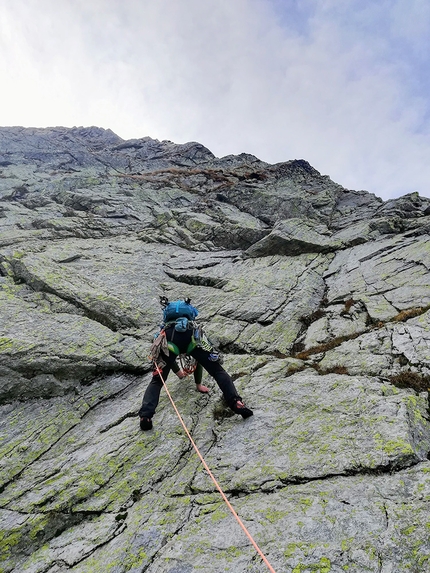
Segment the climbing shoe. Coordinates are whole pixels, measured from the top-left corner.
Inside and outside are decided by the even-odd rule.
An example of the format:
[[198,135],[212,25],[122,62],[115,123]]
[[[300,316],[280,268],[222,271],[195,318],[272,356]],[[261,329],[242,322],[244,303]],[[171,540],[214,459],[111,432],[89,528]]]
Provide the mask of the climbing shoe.
[[238,400],[231,406],[231,408],[235,413],[240,415],[245,419],[253,415],[253,411],[245,406],[242,401]]
[[152,418],[142,417],[140,419],[140,429],[144,431],[151,430],[153,427]]

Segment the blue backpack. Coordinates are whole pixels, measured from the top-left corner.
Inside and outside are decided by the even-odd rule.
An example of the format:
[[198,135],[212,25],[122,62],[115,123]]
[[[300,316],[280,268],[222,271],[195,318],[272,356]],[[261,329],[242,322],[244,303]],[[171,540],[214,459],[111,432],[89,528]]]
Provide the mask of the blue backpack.
[[192,321],[196,318],[198,314],[198,310],[190,304],[182,300],[176,300],[178,301],[169,302],[165,307],[163,311],[163,322],[166,323],[176,321],[181,318],[185,318]]

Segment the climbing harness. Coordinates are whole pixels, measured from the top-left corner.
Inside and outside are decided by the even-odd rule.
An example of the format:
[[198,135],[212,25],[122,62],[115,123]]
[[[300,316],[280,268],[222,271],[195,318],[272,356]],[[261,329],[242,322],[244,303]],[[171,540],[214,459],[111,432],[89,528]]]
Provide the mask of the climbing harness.
[[[181,352],[178,346],[171,340],[167,340],[165,329],[179,321],[175,321],[172,323],[166,323],[160,332],[156,334],[150,350],[149,359],[163,369],[167,362],[162,357],[168,356],[170,352],[179,357],[181,362],[191,362],[192,358],[190,354],[196,347],[200,347],[210,353],[208,357],[210,361],[222,363],[223,359],[221,352],[213,345],[204,332],[201,326],[189,320],[187,329],[192,329],[192,333],[191,340],[186,348],[185,352]],[[195,369],[195,367],[187,373],[192,373]],[[183,368],[185,372],[188,368]]]
[[201,454],[180,414],[164,380],[161,370],[155,362],[155,370],[158,374],[162,382],[174,410],[189,440],[206,471],[229,509],[259,555],[271,573],[276,573],[275,571],[261,550],[227,498],[224,492]]

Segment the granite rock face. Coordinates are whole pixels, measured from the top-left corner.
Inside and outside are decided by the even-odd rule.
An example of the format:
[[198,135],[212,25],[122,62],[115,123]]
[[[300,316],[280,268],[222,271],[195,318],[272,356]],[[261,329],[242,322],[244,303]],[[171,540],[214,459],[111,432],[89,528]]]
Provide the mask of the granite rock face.
[[418,573],[430,571],[430,407],[430,200],[415,194],[385,202],[366,192],[346,190],[299,159],[271,166],[248,154],[218,158],[199,143],[178,144],[146,138],[125,141],[107,129],[61,127],[44,129],[0,128],[0,573],[194,573],[263,573],[267,567],[226,506],[189,443],[164,391],[150,432],[140,432],[137,411],[151,375],[148,350],[161,318],[158,296],[190,297],[200,311],[199,319],[224,353],[224,364],[254,415],[245,421],[229,412],[214,381],[205,375],[210,395],[196,393],[192,379],[168,378],[170,392],[202,454],[246,527],[276,572],[313,573]]

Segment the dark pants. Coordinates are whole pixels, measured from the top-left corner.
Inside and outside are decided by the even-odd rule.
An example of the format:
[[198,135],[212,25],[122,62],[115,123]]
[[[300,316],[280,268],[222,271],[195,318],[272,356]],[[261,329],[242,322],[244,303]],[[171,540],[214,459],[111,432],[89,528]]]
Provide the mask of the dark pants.
[[[209,360],[210,352],[199,347],[195,347],[190,353],[205,370],[214,378],[222,392],[227,403],[230,406],[242,398],[238,394],[233,382],[231,378],[218,361],[213,361]],[[154,373],[152,379],[145,392],[139,414],[140,417],[152,418],[154,414],[159,401],[160,394],[163,383],[158,373]],[[175,343],[179,349],[180,353],[185,353],[192,338],[192,329],[182,333],[174,331],[174,327],[169,327],[166,331],[167,340]],[[161,355],[167,365],[161,370],[164,381],[166,381],[176,357],[171,351],[168,357]]]

